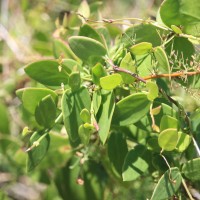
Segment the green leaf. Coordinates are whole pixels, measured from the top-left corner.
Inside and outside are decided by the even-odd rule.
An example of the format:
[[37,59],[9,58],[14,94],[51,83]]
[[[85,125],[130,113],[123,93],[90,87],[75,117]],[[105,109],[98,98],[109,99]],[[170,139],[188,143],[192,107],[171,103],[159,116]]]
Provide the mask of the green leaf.
[[167,171],[166,171],[160,179],[155,188],[151,198],[150,200],[163,200],[168,199],[174,195],[178,190],[180,186],[182,181],[182,177],[180,172],[178,168],[171,168]]
[[133,94],[128,96],[121,100],[116,104],[116,107],[114,116],[113,123],[118,124],[122,126],[127,125],[134,123],[138,121],[148,113],[150,108],[150,103],[151,103],[148,99],[146,94],[142,93],[136,93],[138,94]]
[[128,152],[125,159],[123,167],[123,174],[122,172],[123,181],[132,181],[136,179],[142,175],[148,168],[148,164],[143,158],[143,156],[145,152],[145,147],[141,146],[136,146],[136,147]]
[[176,148],[178,151],[178,152],[182,152],[186,150],[188,147],[191,141],[191,136],[187,134],[182,132],[178,132],[178,142]]
[[90,38],[91,38],[98,41],[102,43],[102,40],[100,36],[96,31],[96,30],[92,28],[92,27],[87,24],[83,24],[85,25],[81,26],[79,32],[79,36],[84,36]]
[[166,129],[171,128],[177,129],[178,127],[178,121],[177,119],[167,115],[165,115],[161,118],[160,127],[160,131],[162,131]]
[[66,84],[68,83],[68,75],[66,71],[65,72],[65,67],[58,63],[57,61],[53,60],[45,60],[41,61],[38,61],[30,64],[26,66],[24,70],[25,70],[26,74],[32,78],[33,79],[42,84],[49,86],[61,86],[61,83]]
[[200,158],[195,158],[197,159],[190,160],[183,164],[182,171],[182,172],[186,178],[187,178],[192,181],[199,181],[200,179],[200,170],[199,172],[200,166]]
[[129,47],[133,45],[133,41],[136,44],[143,42],[147,42],[152,44],[153,47],[159,46],[163,43],[162,42],[160,35],[167,31],[163,31],[163,29],[161,29],[155,26],[150,24],[146,24],[142,23],[142,24],[135,25],[131,27],[126,30],[122,37],[122,42],[126,45],[124,46]]
[[100,78],[106,76],[107,74],[107,73],[102,64],[98,63],[92,68],[92,78],[93,82],[97,85],[100,85]]
[[158,143],[158,137],[156,136],[152,137],[147,141],[147,148],[152,151],[157,152],[159,153],[161,150],[161,149]]
[[6,107],[3,103],[3,102],[0,101],[0,133],[6,133],[6,134],[10,132],[10,121],[8,111]]
[[112,90],[118,86],[122,81],[122,78],[120,74],[114,74],[100,78],[100,84],[103,89],[108,90]]
[[102,96],[101,105],[97,114],[97,119],[100,130],[99,131],[100,140],[101,140],[103,144],[105,143],[109,133],[110,129],[111,122],[115,106],[115,102],[114,97],[112,92],[102,90],[101,95],[102,93]]
[[100,90],[97,90],[93,92],[93,94],[92,103],[95,115],[97,114],[99,109],[101,105],[102,98]]
[[41,100],[40,101],[35,110],[35,118],[37,123],[42,126],[46,128],[50,128],[53,125],[57,115],[56,110],[57,109],[54,101],[51,96],[52,95],[48,95]]
[[78,91],[74,92],[73,92],[70,90],[66,90],[64,94],[63,95],[61,102],[63,115],[64,124],[68,134],[71,142],[76,146],[80,141],[79,135],[78,134],[78,130],[82,123],[83,122],[80,115],[81,111],[85,108],[88,110],[90,110],[91,105],[91,101],[90,96],[88,91],[85,87],[81,87]]
[[55,39],[53,42],[53,50],[54,56],[55,58],[59,58],[61,56],[63,58],[67,58],[76,60],[80,60],[78,58],[72,51],[69,47],[69,45],[63,41],[59,39]]
[[[167,54],[172,56],[173,55],[175,55],[175,57],[171,57],[178,60],[183,60],[184,62],[189,64],[188,61],[192,60],[192,56],[194,55],[195,51],[194,45],[186,38],[180,37],[175,37],[171,42],[167,44],[166,49]],[[179,66],[178,66],[179,68],[181,67]],[[172,53],[173,51],[173,54]]]
[[74,72],[70,74],[69,79],[69,86],[70,86],[72,91],[77,91],[80,87],[81,83],[81,79],[80,74],[79,72]]
[[80,116],[81,118],[84,123],[91,123],[91,115],[89,111],[85,108],[81,111]]
[[[126,54],[122,60],[120,64],[120,68],[122,68],[132,72],[135,73],[136,71],[135,61],[133,60],[131,55],[130,52]],[[130,75],[126,73],[120,72],[120,74],[122,77],[123,82],[126,84],[130,84],[134,82],[135,80],[135,78]]]
[[[48,133],[39,132],[35,132],[31,137],[29,143],[29,147],[31,148],[32,146],[32,149],[28,151],[27,169],[28,172],[32,171],[42,160],[45,156],[48,150],[49,145],[50,141],[50,138]],[[36,144],[38,145],[33,145]]]
[[200,8],[200,4],[199,0],[193,0],[192,2],[187,0],[181,0],[177,1],[171,0],[165,0],[162,4],[160,8],[160,15],[163,22],[169,27],[172,25],[176,25],[176,26],[180,25],[183,26],[183,32],[187,34],[190,34],[196,36],[200,36],[199,30],[200,24],[200,14],[199,12]]
[[149,81],[146,83],[146,87],[147,87],[149,91],[147,95],[147,98],[151,101],[152,101],[159,96],[158,95],[159,92],[157,84],[154,82]]
[[152,44],[148,42],[143,42],[136,44],[130,47],[130,52],[135,55],[141,55],[145,54],[150,53],[150,52],[152,49]]
[[182,30],[178,27],[174,25],[171,25],[171,29],[177,34],[182,34]]
[[111,132],[111,134],[108,140],[108,147],[107,145],[108,156],[114,170],[114,172],[117,172],[117,174],[120,178],[122,173],[122,168],[125,158],[126,155],[128,151],[128,149],[125,136],[120,132]]
[[94,134],[95,130],[95,129],[93,125],[87,123],[85,124],[80,126],[78,131],[80,139],[81,139],[81,141],[84,145],[88,145],[90,140],[90,138],[93,132]]
[[83,70],[82,66],[77,61],[70,59],[63,59],[62,62],[62,69],[69,74],[73,73],[74,72],[82,72]]
[[25,88],[24,90],[23,88],[22,101],[23,105],[25,109],[29,112],[34,115],[35,114],[35,110],[38,104],[41,99],[48,95],[52,95],[51,96],[55,103],[57,102],[57,98],[58,98],[57,94],[53,91],[49,89],[41,88]]
[[145,76],[149,76],[150,72],[153,70],[152,59],[152,55],[150,54],[146,55],[136,55],[135,57],[137,69],[138,75],[142,77]]
[[106,53],[106,50],[102,44],[96,40],[87,37],[81,36],[73,36],[68,39],[70,47],[72,50],[82,61],[87,62],[91,62],[95,61],[95,64],[102,59],[102,55],[103,57]]
[[163,150],[167,151],[171,151],[175,149],[178,141],[178,136],[177,129],[171,128],[169,128],[164,130],[159,134],[158,141],[159,145]]
[[[78,13],[82,15],[86,18],[88,18],[90,15],[90,8],[86,0],[83,0],[80,4],[80,5],[78,9]],[[85,22],[84,19],[83,22]]]
[[157,65],[159,71],[161,71],[163,73],[170,73],[170,67],[168,59],[166,54],[162,47],[158,46],[160,47],[156,47],[154,51],[154,54],[156,59],[158,63],[158,67]]

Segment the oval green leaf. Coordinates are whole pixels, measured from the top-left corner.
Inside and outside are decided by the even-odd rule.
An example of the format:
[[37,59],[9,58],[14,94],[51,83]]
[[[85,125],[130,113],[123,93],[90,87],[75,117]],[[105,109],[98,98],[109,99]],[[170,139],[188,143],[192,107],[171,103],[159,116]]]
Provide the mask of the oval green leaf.
[[116,107],[114,116],[113,123],[118,124],[122,126],[124,125],[128,125],[134,123],[138,121],[143,117],[149,112],[151,102],[148,99],[146,94],[142,93],[136,93],[138,94],[133,94],[128,96],[121,100],[116,104]]
[[136,44],[130,47],[130,52],[135,55],[143,55],[149,53],[152,49],[152,44],[148,42],[143,42]]
[[154,54],[156,59],[158,63],[158,67],[157,65],[159,71],[161,71],[163,73],[170,73],[170,67],[168,59],[166,54],[162,47],[158,46],[160,47],[156,47],[154,51]]
[[55,103],[57,102],[57,98],[58,98],[57,94],[53,91],[49,89],[43,88],[25,88],[23,91],[22,98],[22,102],[25,109],[32,114],[36,113],[35,112],[35,110],[38,104],[41,99],[48,95],[52,95],[51,96]]
[[136,147],[128,152],[125,159],[123,167],[123,174],[122,172],[123,181],[132,181],[136,179],[142,175],[148,168],[148,164],[143,158],[143,154],[144,156],[145,150],[146,150],[144,146],[136,146]]
[[54,60],[44,60],[42,61],[38,61],[30,64],[26,66],[24,70],[28,76],[42,84],[49,86],[61,86],[62,83],[65,84],[69,83],[68,82],[68,75],[64,69],[64,66],[63,66],[56,61]]
[[196,159],[191,160],[183,164],[182,171],[182,172],[185,176],[186,177],[190,180],[193,181],[199,181],[200,179],[200,158],[196,158]]
[[160,126],[160,131],[162,131],[166,129],[172,128],[177,129],[178,127],[178,120],[175,118],[168,115],[164,115],[161,119]]
[[[130,71],[134,73],[136,72],[136,70],[135,61],[133,60],[131,55],[130,52],[126,54],[122,60],[120,64],[120,68],[122,68]],[[122,77],[123,82],[126,84],[130,84],[134,82],[135,80],[135,78],[128,74],[123,72],[120,72],[120,74]]]
[[102,44],[96,40],[83,36],[73,36],[68,39],[70,47],[75,54],[83,61],[85,62],[89,62],[95,58],[96,59],[95,61],[96,63],[106,54],[106,50]]
[[150,200],[161,200],[168,199],[174,195],[178,190],[180,186],[182,181],[182,177],[180,172],[178,168],[170,168],[169,170],[165,172],[158,182],[153,192],[152,196]]
[[166,129],[160,133],[158,139],[158,143],[161,148],[166,151],[171,151],[175,149],[177,144],[178,138],[178,136],[177,129],[176,129],[168,128],[170,129]]
[[182,152],[186,150],[188,147],[191,141],[191,136],[187,134],[182,132],[178,132],[178,142],[176,148],[178,151],[178,152]]
[[112,90],[118,86],[122,81],[122,78],[120,74],[114,74],[100,78],[100,84],[103,89],[108,90]]
[[159,96],[158,95],[159,92],[157,84],[154,82],[150,82],[149,80],[146,84],[146,88],[147,87],[149,91],[147,95],[147,98],[151,101],[152,101]]
[[72,91],[77,91],[80,87],[81,83],[81,79],[80,74],[79,72],[74,72],[70,74],[69,79],[69,86],[70,86]]
[[121,177],[122,172],[122,168],[125,158],[126,155],[128,151],[128,149],[125,136],[120,132],[111,132],[111,134],[108,140],[108,147],[107,145],[108,156],[112,166],[113,170],[117,175],[119,177]]
[[115,100],[113,94],[113,92],[102,90],[101,93],[102,98],[101,100],[101,104],[99,108],[99,110],[97,114],[97,118],[99,129],[99,133],[100,139],[104,145],[108,136],[110,130],[111,122],[113,116],[115,105]]
[[56,110],[57,112],[57,109],[54,101],[51,96],[52,95],[49,95],[45,97],[40,101],[35,110],[35,118],[37,123],[42,126],[46,128],[50,128],[53,125],[57,115]]
[[193,0],[192,2],[187,0],[181,0],[177,1],[171,0],[165,0],[162,4],[160,8],[160,15],[163,22],[169,27],[172,25],[177,25],[175,26],[182,25],[183,27],[183,32],[188,34],[196,36],[200,36],[199,30],[200,24],[200,11],[199,13],[200,8],[200,4],[199,0]]
[[[50,138],[48,133],[39,132],[35,132],[31,137],[29,143],[29,147],[33,147],[31,150],[28,151],[27,169],[28,172],[32,171],[42,160],[45,156],[48,150],[50,142]],[[39,145],[35,146],[33,148],[34,142],[37,142],[38,144]]]

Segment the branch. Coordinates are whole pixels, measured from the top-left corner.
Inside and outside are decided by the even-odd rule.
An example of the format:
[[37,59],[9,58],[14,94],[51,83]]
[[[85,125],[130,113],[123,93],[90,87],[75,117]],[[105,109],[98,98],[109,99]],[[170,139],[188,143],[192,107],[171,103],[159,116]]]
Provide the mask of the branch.
[[181,71],[183,72],[177,72],[170,74],[156,74],[144,77],[142,78],[145,80],[160,78],[169,77],[174,77],[187,76],[191,76],[195,75],[200,74],[200,69],[199,71],[193,72],[187,72]]

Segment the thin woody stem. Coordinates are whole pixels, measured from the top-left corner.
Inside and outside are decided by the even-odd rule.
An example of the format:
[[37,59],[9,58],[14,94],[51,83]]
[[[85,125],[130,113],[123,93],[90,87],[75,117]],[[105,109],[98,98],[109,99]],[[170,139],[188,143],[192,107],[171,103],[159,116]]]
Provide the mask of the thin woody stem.
[[195,75],[200,74],[200,71],[195,71],[197,72],[192,71],[194,72],[177,72],[170,74],[156,74],[144,77],[142,78],[145,80],[160,78],[167,77],[175,77],[186,76],[184,75],[188,76],[192,76]]

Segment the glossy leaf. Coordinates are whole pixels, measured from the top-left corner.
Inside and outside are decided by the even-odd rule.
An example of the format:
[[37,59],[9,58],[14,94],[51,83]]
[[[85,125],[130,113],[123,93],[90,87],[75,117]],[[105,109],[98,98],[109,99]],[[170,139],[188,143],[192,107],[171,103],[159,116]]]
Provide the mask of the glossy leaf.
[[122,168],[125,158],[126,155],[128,151],[128,149],[125,136],[120,132],[111,132],[111,134],[108,140],[108,148],[107,146],[108,156],[110,161],[115,172],[117,172],[117,174],[120,178],[122,173]]
[[52,95],[51,96],[55,103],[57,102],[57,98],[58,98],[57,94],[53,91],[49,89],[41,88],[25,88],[24,90],[23,88],[22,101],[23,105],[26,110],[32,114],[36,113],[35,112],[35,110],[38,104],[41,99],[48,95]]
[[146,88],[147,87],[149,91],[147,95],[147,98],[151,101],[152,101],[159,96],[158,95],[159,92],[157,84],[154,82],[150,82],[149,80],[146,84]]
[[182,181],[182,177],[180,172],[178,168],[170,168],[169,170],[165,172],[158,182],[156,186],[152,195],[151,200],[163,200],[168,199],[174,195],[178,190],[180,186]]
[[[31,137],[29,143],[29,147],[31,147],[33,147],[33,148],[29,151],[28,152],[27,168],[28,172],[31,171],[42,161],[46,154],[48,150],[50,141],[50,138],[48,133],[39,132],[35,132]],[[35,146],[33,146],[35,143],[36,141],[37,145]]]
[[108,136],[110,130],[111,122],[115,106],[115,102],[114,97],[112,92],[102,90],[101,95],[102,93],[102,96],[101,105],[97,114],[97,119],[98,125],[100,129],[99,132],[100,139],[104,145]]
[[92,68],[92,78],[93,82],[97,85],[100,85],[100,78],[105,76],[107,75],[106,71],[103,66],[102,64],[98,63]]
[[108,90],[112,90],[118,86],[122,81],[122,78],[120,74],[114,74],[100,78],[100,84],[103,89]]
[[178,127],[178,121],[177,119],[167,115],[165,115],[161,118],[160,127],[160,131],[162,131],[166,129],[171,128],[177,129]]
[[133,94],[128,96],[121,100],[116,104],[115,114],[114,116],[113,123],[118,124],[122,126],[124,125],[128,125],[134,123],[138,121],[148,113],[150,108],[150,102],[148,99],[146,94],[142,93],[136,93],[138,94]]
[[91,105],[91,101],[90,96],[88,91],[85,87],[81,87],[78,91],[74,92],[73,92],[70,90],[66,90],[62,98],[62,108],[64,124],[68,134],[71,142],[74,143],[75,147],[80,141],[80,139],[78,134],[78,130],[82,123],[83,122],[80,115],[81,111],[85,108],[88,110],[90,110]]
[[172,25],[179,25],[183,26],[183,32],[189,34],[196,36],[199,36],[200,34],[198,30],[199,30],[200,24],[200,14],[199,12],[200,8],[200,4],[199,0],[193,0],[192,3],[190,1],[186,0],[181,0],[177,1],[171,0],[165,0],[162,4],[160,8],[160,15],[162,19],[162,20],[166,25],[170,27]]
[[75,54],[83,61],[85,62],[89,62],[95,59],[96,64],[106,53],[106,50],[102,44],[96,40],[83,36],[73,36],[68,39],[70,47]]
[[74,72],[70,74],[69,79],[69,86],[70,86],[72,91],[77,91],[80,87],[81,83],[81,79],[80,74],[79,72]]
[[168,59],[166,54],[162,47],[156,47],[154,51],[154,54],[156,59],[158,63],[158,70],[162,72],[163,73],[170,73],[170,67]]
[[141,55],[149,53],[152,49],[152,44],[148,42],[143,42],[136,44],[130,47],[130,52],[135,55]]
[[73,72],[82,72],[83,70],[83,69],[80,63],[72,59],[63,59],[62,62],[62,69],[64,70],[69,74],[71,74]]
[[159,145],[163,150],[167,151],[171,151],[175,149],[178,141],[178,136],[177,129],[169,128],[164,130],[159,134],[158,141]]
[[44,60],[42,61],[38,61],[30,64],[26,66],[24,70],[25,70],[26,74],[38,82],[48,86],[61,86],[61,83],[66,84],[68,83],[68,75],[64,69],[64,66],[63,66],[56,61],[54,60]]
[[46,128],[50,128],[53,125],[57,115],[56,110],[57,109],[54,101],[51,96],[52,95],[48,95],[41,100],[40,101],[35,110],[35,118],[38,124]]
[[182,172],[186,178],[187,177],[189,180],[194,181],[199,181],[200,179],[200,170],[199,172],[200,166],[200,158],[195,158],[197,159],[190,160],[183,164],[182,171]]
[[123,167],[123,174],[122,172],[123,181],[132,181],[136,179],[142,175],[148,168],[148,164],[143,158],[143,156],[145,152],[145,148],[142,146],[136,146],[136,147],[128,152],[125,159]]
[[[133,60],[131,55],[129,51],[129,54],[128,52],[122,60],[120,64],[120,68],[122,68],[134,73],[136,72],[136,70],[135,61]],[[130,84],[134,82],[135,80],[135,78],[130,75],[126,73],[120,72],[120,74],[122,77],[123,82],[126,84]]]

